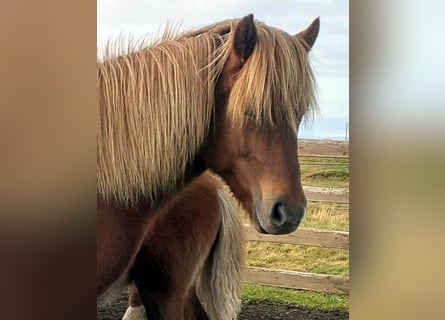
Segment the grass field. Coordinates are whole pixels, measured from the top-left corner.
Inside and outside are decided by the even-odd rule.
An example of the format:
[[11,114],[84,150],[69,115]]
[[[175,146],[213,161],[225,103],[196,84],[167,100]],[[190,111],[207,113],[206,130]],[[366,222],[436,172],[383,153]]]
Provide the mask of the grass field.
[[[349,275],[349,250],[309,247],[291,245],[249,241],[246,247],[247,257],[247,264],[250,266],[328,274],[343,275]],[[335,294],[322,294],[254,285],[246,285],[243,295],[243,302],[257,302],[265,300],[278,303],[295,304],[309,308],[315,308],[325,310],[347,309],[349,305],[349,297]],[[318,158],[300,157],[303,185],[312,186],[349,188],[349,159]],[[306,228],[313,228],[342,231],[349,231],[349,207],[345,205],[322,203],[309,203],[306,218],[301,227]]]
[[[330,187],[345,188],[349,187],[349,159],[324,158],[304,157],[300,157],[301,168],[303,185],[308,186]],[[327,165],[315,165],[313,164],[323,163]],[[337,163],[339,165],[332,165]]]
[[285,289],[256,285],[246,285],[242,297],[243,303],[249,303],[262,302],[264,301],[276,303],[302,306],[306,308],[310,308],[322,310],[347,310],[349,307],[349,296],[308,292]]

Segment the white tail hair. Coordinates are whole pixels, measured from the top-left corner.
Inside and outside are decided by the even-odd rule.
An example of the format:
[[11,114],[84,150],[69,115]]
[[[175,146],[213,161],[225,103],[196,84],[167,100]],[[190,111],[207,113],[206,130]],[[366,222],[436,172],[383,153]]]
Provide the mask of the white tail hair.
[[236,320],[241,308],[241,301],[240,297],[242,288],[242,276],[244,268],[244,236],[239,206],[226,185],[218,188],[217,193],[220,205],[221,215],[221,221],[217,239],[211,252],[205,263],[203,268],[197,279],[196,286],[197,294],[210,320]]

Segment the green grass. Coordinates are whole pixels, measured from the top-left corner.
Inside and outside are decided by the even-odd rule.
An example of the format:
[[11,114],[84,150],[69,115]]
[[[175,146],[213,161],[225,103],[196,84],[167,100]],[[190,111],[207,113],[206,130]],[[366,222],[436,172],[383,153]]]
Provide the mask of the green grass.
[[[349,187],[349,159],[318,158],[304,157],[300,158],[302,177],[302,181],[303,185],[309,186],[330,187],[345,188]],[[321,163],[318,165],[304,165],[304,163]],[[323,165],[324,163],[328,164],[337,163],[341,163],[335,166],[329,165]]]
[[268,302],[283,304],[296,305],[311,309],[328,310],[347,310],[349,307],[349,297],[342,295],[317,293],[278,288],[256,285],[249,285],[251,284],[245,286],[242,296],[243,303],[255,303],[267,301]]
[[349,164],[349,159],[347,158],[332,158],[312,157],[299,157],[299,162],[302,163],[306,163],[310,162],[315,163],[336,163]]

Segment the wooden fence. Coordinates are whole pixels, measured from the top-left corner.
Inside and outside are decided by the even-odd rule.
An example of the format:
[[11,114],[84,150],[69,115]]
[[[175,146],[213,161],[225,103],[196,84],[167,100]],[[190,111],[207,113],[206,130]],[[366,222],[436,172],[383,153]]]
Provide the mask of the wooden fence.
[[[270,286],[332,293],[343,294],[349,294],[349,276],[330,275],[284,270],[260,268],[256,267],[247,267],[245,275],[245,282]],[[349,232],[336,231],[302,228],[291,234],[285,235],[272,235],[260,234],[250,225],[244,225],[245,234],[248,241],[258,241],[320,247],[349,250]],[[349,144],[346,142],[326,141],[320,140],[304,140],[299,142],[299,156],[310,157],[349,158]],[[349,192],[348,188],[336,188],[304,187],[305,193],[308,201],[317,202],[323,202],[349,204]]]

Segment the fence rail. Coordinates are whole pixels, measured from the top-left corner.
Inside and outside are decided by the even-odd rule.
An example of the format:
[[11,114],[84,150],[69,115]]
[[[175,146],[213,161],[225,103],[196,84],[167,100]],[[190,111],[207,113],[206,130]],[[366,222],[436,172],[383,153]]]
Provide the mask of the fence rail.
[[294,289],[299,289],[312,291],[333,293],[342,294],[349,294],[349,277],[334,275],[325,275],[321,274],[275,269],[277,270],[254,267],[248,267],[245,272],[244,277],[245,282],[270,286]]
[[[278,287],[342,294],[349,294],[349,276],[319,274],[304,272],[253,267],[247,267],[244,278],[245,282]],[[293,233],[285,235],[272,235],[260,234],[250,225],[244,225],[245,236],[247,241],[257,241],[330,248],[349,250],[349,232],[327,230],[311,229],[302,228]],[[349,142],[340,142],[317,140],[301,140],[299,143],[299,156],[312,157],[335,158],[349,158]],[[349,204],[349,188],[334,188],[312,187],[305,186],[304,189],[307,199],[313,202],[323,202]]]
[[300,166],[319,166],[323,167],[336,166],[341,166],[345,167],[349,166],[349,163],[347,162],[299,162]]
[[308,201],[317,202],[327,202],[336,203],[349,204],[349,188],[334,188],[316,187],[304,186],[303,188]]
[[349,250],[349,233],[341,231],[330,231],[315,229],[308,229],[302,228],[290,234],[282,235],[276,235],[262,234],[256,231],[253,226],[245,223],[244,228],[246,240],[250,241],[254,241],[300,245],[320,247],[344,249]]

